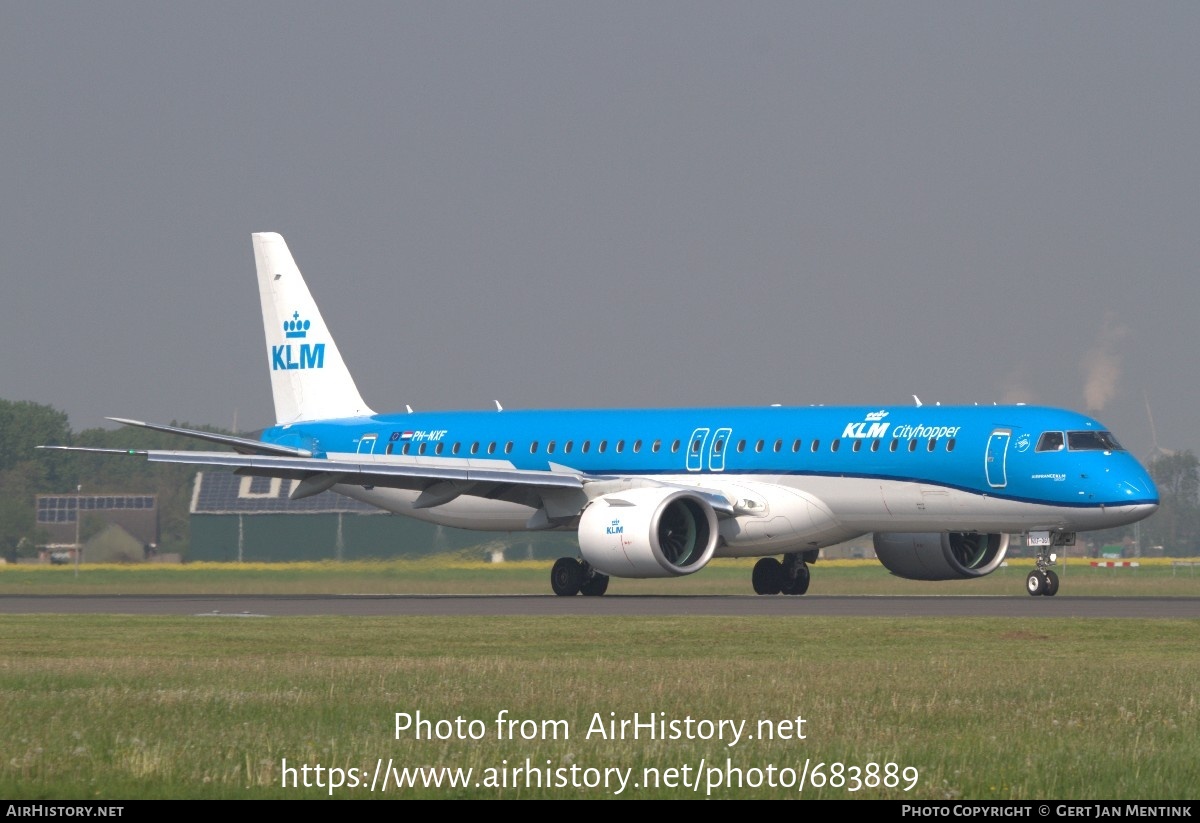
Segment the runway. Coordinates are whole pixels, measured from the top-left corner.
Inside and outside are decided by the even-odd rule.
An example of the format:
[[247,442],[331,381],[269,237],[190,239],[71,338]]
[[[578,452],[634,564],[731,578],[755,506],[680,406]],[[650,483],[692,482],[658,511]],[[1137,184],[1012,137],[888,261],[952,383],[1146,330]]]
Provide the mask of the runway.
[[551,595],[308,595],[4,595],[0,597],[0,614],[98,614],[218,617],[367,616],[659,616],[890,617],[1125,618],[1200,619],[1200,598],[1161,597],[901,596],[647,596],[559,597]]

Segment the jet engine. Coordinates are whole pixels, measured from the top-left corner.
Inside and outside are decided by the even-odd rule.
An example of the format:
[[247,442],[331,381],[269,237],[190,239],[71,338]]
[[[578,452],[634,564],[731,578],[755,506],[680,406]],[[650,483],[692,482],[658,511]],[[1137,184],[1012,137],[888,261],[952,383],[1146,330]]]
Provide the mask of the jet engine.
[[595,569],[611,576],[634,578],[662,578],[691,574],[704,567],[712,557],[718,541],[718,527],[715,511],[706,500],[685,490],[654,487],[644,487],[604,495],[591,502],[581,515],[578,530],[579,545],[583,559]]
[[876,533],[873,538],[875,551],[880,562],[896,576],[917,580],[945,580],[981,577],[995,571],[1004,559],[1009,545],[1009,535],[997,534],[951,532],[947,533]]

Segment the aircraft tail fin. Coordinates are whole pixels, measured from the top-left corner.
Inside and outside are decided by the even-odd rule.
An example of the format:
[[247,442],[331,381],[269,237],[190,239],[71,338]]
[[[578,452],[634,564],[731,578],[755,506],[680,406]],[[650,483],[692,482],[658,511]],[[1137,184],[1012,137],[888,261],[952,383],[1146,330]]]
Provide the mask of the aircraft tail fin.
[[277,424],[375,414],[364,401],[282,236],[276,233],[252,233],[276,419]]

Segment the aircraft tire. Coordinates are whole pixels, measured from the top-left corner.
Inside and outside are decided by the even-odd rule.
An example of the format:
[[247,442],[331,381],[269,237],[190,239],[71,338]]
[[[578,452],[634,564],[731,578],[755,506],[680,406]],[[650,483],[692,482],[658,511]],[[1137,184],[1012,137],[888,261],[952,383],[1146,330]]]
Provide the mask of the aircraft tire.
[[1035,569],[1028,574],[1027,579],[1027,591],[1032,596],[1040,596],[1045,594],[1048,587],[1048,581],[1041,569]]
[[772,595],[779,594],[783,587],[783,570],[782,565],[775,557],[763,557],[755,565],[752,572],[752,583],[755,593],[761,595]]
[[581,585],[580,590],[581,594],[585,596],[600,596],[604,595],[609,585],[610,577],[607,575],[596,573]]
[[799,566],[794,580],[785,582],[781,590],[783,594],[792,595],[802,595],[806,593],[809,587],[811,575],[809,567],[805,564]]
[[562,557],[553,564],[551,575],[551,582],[554,593],[559,596],[574,596],[580,592],[583,582],[584,571],[579,561],[573,558]]
[[1046,570],[1045,573],[1047,585],[1044,594],[1046,596],[1054,596],[1058,592],[1060,583],[1058,575],[1053,570]]

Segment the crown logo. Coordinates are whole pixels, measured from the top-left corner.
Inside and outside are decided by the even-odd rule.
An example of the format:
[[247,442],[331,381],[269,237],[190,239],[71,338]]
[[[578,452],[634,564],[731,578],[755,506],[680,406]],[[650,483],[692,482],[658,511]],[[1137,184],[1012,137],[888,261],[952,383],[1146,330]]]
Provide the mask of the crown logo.
[[301,321],[297,310],[293,315],[293,319],[284,322],[283,327],[286,338],[305,338],[312,322],[308,320]]

